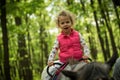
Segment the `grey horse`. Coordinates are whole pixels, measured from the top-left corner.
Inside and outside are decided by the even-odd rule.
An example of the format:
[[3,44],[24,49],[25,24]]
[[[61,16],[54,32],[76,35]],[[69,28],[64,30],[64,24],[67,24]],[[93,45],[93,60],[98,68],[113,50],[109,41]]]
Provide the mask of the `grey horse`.
[[[52,78],[47,74],[46,68],[47,70],[47,65],[44,69],[42,73],[42,80],[113,80],[109,74],[109,73],[111,70],[116,61],[117,57],[118,59],[118,54],[114,53],[116,54],[113,54],[111,58],[106,62],[105,63],[99,62],[92,62],[86,63],[82,62],[78,62],[72,65],[67,65],[65,69],[60,72],[59,75],[55,76],[58,78],[54,79],[50,79]],[[53,67],[52,65],[50,72],[52,75],[54,74],[59,67]]]

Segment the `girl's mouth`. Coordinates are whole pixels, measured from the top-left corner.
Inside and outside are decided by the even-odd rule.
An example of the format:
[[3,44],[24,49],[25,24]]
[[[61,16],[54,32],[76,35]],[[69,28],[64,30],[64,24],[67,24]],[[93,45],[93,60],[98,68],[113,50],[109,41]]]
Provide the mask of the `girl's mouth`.
[[63,29],[68,29],[68,27],[67,27]]

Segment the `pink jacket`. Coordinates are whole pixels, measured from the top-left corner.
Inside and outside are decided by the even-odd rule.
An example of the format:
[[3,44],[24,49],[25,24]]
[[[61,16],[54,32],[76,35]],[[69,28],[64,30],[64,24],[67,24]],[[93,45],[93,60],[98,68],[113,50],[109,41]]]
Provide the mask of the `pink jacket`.
[[75,58],[73,59],[80,60],[78,59],[82,58],[83,53],[81,43],[80,45],[80,40],[79,33],[77,31],[73,30],[72,30],[71,34],[68,36],[67,36],[62,33],[57,37],[57,38],[59,42],[60,51],[59,56],[60,61],[64,63],[70,58]]

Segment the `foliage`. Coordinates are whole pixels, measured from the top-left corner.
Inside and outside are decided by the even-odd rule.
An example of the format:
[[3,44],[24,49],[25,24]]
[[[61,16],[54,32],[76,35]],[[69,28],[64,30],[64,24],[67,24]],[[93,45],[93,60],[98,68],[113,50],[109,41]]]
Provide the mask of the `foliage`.
[[[25,38],[26,45],[26,49],[29,55],[24,56],[29,57],[30,55],[30,59],[31,66],[30,64],[30,69],[32,69],[33,79],[34,80],[38,80],[40,77],[41,73],[43,69],[46,65],[49,53],[52,48],[54,41],[56,38],[56,36],[60,31],[57,27],[55,23],[55,17],[59,11],[63,9],[68,10],[75,14],[76,16],[76,23],[74,27],[77,30],[83,35],[85,39],[91,50],[91,55],[94,60],[99,61],[104,61],[105,56],[103,50],[104,47],[106,52],[108,47],[106,44],[108,41],[109,46],[109,55],[111,56],[113,53],[112,45],[111,40],[111,36],[109,33],[109,28],[113,29],[112,30],[113,38],[115,42],[116,48],[120,56],[120,35],[119,37],[120,29],[120,22],[119,18],[120,14],[117,15],[120,11],[119,5],[115,8],[112,2],[112,0],[105,0],[107,1],[101,0],[101,6],[98,4],[99,0],[95,0],[93,6],[91,0],[21,0],[18,2],[15,0],[7,0],[7,2],[5,6],[6,8],[7,14],[6,19],[7,17],[7,25],[9,41],[9,55],[10,69],[11,79],[14,80],[20,80],[19,75],[19,61],[21,58],[19,57],[18,48],[18,34],[24,34]],[[2,36],[3,38],[1,26],[0,24],[0,66],[3,70],[3,64],[4,64],[3,60],[4,58],[3,45]],[[21,19],[21,25],[17,26],[15,21],[15,17],[20,17]],[[107,29],[107,24],[104,17],[100,11],[104,10],[109,25]],[[100,31],[99,33],[97,30],[97,23],[98,23]],[[101,38],[102,38],[104,43],[100,42],[99,34]],[[95,13],[97,18],[97,22],[95,21],[95,17],[94,13]],[[115,12],[116,9],[119,12]],[[106,38],[109,40],[106,42]],[[101,45],[101,44],[103,44],[103,49]],[[109,56],[106,58],[109,59]],[[4,73],[5,72],[1,73],[4,74]],[[0,13],[1,15],[1,10]]]

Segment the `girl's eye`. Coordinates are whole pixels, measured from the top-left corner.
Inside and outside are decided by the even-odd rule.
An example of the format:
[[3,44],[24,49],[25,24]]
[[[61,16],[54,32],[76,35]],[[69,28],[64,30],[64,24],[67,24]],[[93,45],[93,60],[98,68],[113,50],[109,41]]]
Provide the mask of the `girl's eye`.
[[66,21],[66,23],[70,23],[70,21]]
[[61,22],[61,24],[64,24],[64,22]]

